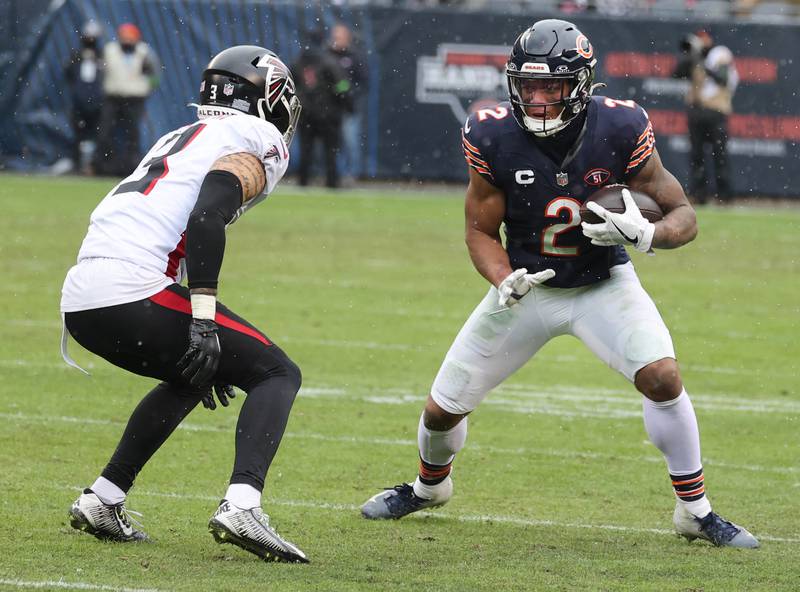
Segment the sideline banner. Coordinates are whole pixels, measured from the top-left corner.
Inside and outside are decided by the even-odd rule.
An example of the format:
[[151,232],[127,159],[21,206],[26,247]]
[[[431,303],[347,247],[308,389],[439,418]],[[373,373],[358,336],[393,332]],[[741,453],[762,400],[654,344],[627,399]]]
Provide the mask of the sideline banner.
[[[77,44],[77,31],[89,17],[104,25],[109,39],[118,23],[135,21],[165,64],[161,85],[148,100],[141,144],[148,147],[162,132],[193,120],[194,112],[185,105],[196,100],[197,83],[206,59],[221,49],[234,44],[257,43],[273,48],[289,63],[297,57],[310,29],[343,20],[354,29],[366,59],[370,77],[363,115],[362,146],[366,177],[384,179],[410,178],[428,180],[465,182],[467,177],[459,133],[468,113],[507,98],[504,66],[508,50],[518,34],[540,18],[553,18],[552,14],[517,15],[367,7],[356,10],[343,5],[275,0],[267,3],[239,2],[132,0],[66,0],[45,17],[3,73],[5,82],[15,81],[14,92],[0,94],[0,110],[13,116],[0,119],[0,157],[8,168],[35,170],[68,153],[71,139],[62,65]],[[741,82],[734,98],[734,115],[730,118],[729,147],[733,189],[739,195],[797,196],[800,177],[800,109],[793,70],[800,61],[800,30],[792,26],[672,21],[593,17],[570,19],[592,40],[599,62],[596,80],[609,85],[599,92],[615,99],[635,100],[647,110],[654,125],[658,149],[666,166],[685,184],[688,174],[688,135],[683,95],[686,83],[669,77],[679,56],[679,39],[702,27],[734,52]]]
[[[684,95],[688,82],[670,78],[679,57],[679,39],[701,27],[711,32],[716,42],[732,49],[741,81],[734,97],[734,113],[729,122],[729,151],[733,188],[737,195],[798,196],[796,186],[800,176],[800,101],[796,101],[796,82],[792,70],[800,57],[800,39],[796,26],[738,25],[611,19],[597,17],[571,19],[592,42],[599,60],[596,81],[609,85],[597,93],[617,99],[633,99],[648,111],[654,126],[659,153],[666,166],[685,184],[688,177],[689,146]],[[387,33],[376,41],[381,58],[381,128],[387,141],[381,143],[379,176],[399,170],[405,175],[422,178],[467,179],[460,142],[460,128],[469,113],[508,97],[504,68],[507,53],[516,36],[535,21],[552,15],[506,17],[497,15],[449,14],[432,19],[430,14],[404,14],[402,26],[390,26],[397,18],[393,11],[375,12],[373,19],[386,21],[373,27]]]

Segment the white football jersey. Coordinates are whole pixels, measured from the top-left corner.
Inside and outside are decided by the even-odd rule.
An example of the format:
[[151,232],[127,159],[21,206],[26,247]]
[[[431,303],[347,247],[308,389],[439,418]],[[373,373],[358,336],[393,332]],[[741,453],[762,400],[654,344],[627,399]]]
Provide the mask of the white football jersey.
[[184,272],[185,230],[205,176],[216,160],[227,155],[244,152],[257,156],[264,165],[267,181],[264,193],[242,205],[233,221],[272,192],[288,167],[289,152],[281,133],[273,124],[247,114],[223,114],[206,118],[163,135],[145,156],[135,171],[110,191],[91,214],[89,229],[78,254],[78,264],[69,271],[62,293],[61,311],[68,312],[120,304],[146,298],[174,282],[180,282]]

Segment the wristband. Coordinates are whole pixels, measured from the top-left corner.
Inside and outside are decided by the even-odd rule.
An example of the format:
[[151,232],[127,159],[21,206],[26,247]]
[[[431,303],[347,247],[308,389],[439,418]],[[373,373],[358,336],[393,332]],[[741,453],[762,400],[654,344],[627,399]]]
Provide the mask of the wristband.
[[191,294],[190,297],[192,313],[192,317],[195,319],[199,319],[214,320],[216,311],[216,298],[214,295],[204,294]]

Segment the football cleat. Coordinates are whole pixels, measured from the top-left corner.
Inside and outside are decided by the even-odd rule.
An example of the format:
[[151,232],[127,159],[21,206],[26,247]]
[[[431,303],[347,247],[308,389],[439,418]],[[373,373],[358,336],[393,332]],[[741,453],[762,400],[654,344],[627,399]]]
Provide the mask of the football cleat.
[[277,561],[303,563],[309,562],[304,552],[292,543],[282,538],[269,523],[269,516],[263,513],[262,509],[258,507],[251,509],[241,509],[223,499],[208,525],[209,531],[213,536],[217,543],[229,543],[235,545],[260,557],[266,561]]
[[427,499],[417,496],[414,491],[413,485],[406,483],[389,488],[373,496],[362,505],[361,510],[362,516],[369,519],[398,519],[411,513],[425,509],[438,507],[443,505],[449,501],[453,490],[452,481],[449,477],[439,485],[441,490],[434,498]]
[[742,548],[759,548],[759,542],[751,533],[744,528],[722,518],[712,511],[702,519],[694,516],[685,509],[682,504],[678,503],[673,516],[673,521],[678,534],[685,537],[690,541],[698,538],[706,540],[717,546],[724,546]]
[[70,523],[73,528],[86,532],[101,540],[121,542],[136,542],[149,540],[145,533],[136,529],[131,525],[131,521],[140,526],[140,524],[131,518],[131,514],[141,516],[141,514],[126,509],[123,502],[111,505],[103,503],[91,489],[85,489],[69,510]]

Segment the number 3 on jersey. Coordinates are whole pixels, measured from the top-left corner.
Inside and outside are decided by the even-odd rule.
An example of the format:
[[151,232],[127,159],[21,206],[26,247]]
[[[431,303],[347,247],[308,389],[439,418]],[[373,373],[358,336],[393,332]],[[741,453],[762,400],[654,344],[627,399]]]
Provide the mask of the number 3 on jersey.
[[167,158],[185,148],[204,128],[205,124],[199,123],[189,127],[182,132],[169,136],[159,150],[171,145],[167,152],[153,157],[145,163],[141,163],[134,174],[140,170],[144,170],[145,174],[137,180],[121,183],[113,194],[115,195],[128,192],[137,192],[147,196],[158,182],[168,174],[169,170]]
[[550,225],[544,228],[541,237],[541,251],[544,256],[573,257],[578,255],[578,246],[556,246],[559,235],[579,225],[580,221],[580,202],[576,199],[562,196],[551,200],[545,208],[545,217],[561,219],[561,213],[566,210],[568,214],[567,221]]

